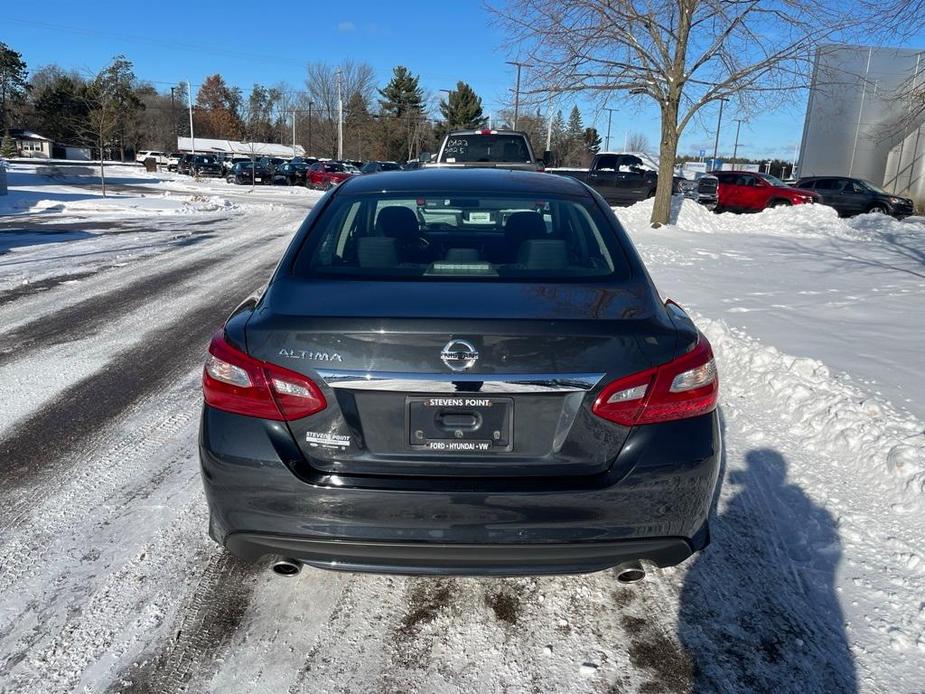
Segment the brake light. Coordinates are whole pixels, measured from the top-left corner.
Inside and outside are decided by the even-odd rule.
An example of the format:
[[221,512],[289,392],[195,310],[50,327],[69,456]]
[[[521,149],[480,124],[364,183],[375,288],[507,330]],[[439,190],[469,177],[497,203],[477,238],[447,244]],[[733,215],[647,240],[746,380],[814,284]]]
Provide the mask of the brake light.
[[326,400],[316,385],[307,377],[279,366],[258,360],[231,346],[223,337],[223,330],[214,335],[209,348],[209,356],[204,367],[202,384],[205,402],[216,409],[244,415],[280,421],[297,420],[323,410],[326,406]]
[[718,375],[710,344],[702,334],[692,350],[668,363],[618,379],[605,387],[595,400],[592,410],[598,416],[625,426],[656,423],[694,417],[714,411],[718,397]]

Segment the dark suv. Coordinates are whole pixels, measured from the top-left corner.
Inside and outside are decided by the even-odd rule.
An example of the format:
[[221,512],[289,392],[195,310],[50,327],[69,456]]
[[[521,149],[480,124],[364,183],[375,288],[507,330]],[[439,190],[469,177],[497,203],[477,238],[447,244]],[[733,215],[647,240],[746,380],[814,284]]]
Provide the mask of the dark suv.
[[822,203],[835,208],[841,217],[873,212],[887,214],[899,219],[914,214],[914,204],[911,199],[894,195],[863,179],[847,177],[822,176],[801,178],[797,183],[797,187],[814,191],[820,198]]
[[277,574],[297,574],[302,563],[336,569],[408,573],[495,574],[571,573],[618,567],[617,578],[628,583],[644,576],[643,560],[667,567],[683,561],[709,542],[708,519],[717,484],[721,450],[716,410],[718,379],[710,344],[678,306],[661,300],[629,238],[601,196],[575,180],[545,174],[486,169],[426,169],[350,177],[320,200],[295,235],[265,290],[242,303],[213,338],[204,372],[200,456],[213,539],[243,559],[274,555]]

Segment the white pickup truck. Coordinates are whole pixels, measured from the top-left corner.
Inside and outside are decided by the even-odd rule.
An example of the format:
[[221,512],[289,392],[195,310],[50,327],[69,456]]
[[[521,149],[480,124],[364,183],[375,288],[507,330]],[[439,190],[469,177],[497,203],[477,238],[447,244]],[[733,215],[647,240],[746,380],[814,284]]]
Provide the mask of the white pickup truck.
[[168,163],[168,157],[165,152],[157,151],[143,150],[136,153],[135,161],[139,163],[144,163],[146,159],[151,158],[155,159],[156,163],[165,167]]

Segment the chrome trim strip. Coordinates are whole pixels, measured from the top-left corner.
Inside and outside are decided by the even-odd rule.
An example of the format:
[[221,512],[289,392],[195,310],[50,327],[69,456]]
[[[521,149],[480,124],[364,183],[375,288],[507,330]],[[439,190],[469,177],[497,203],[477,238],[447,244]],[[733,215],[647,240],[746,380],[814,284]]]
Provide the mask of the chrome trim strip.
[[[591,390],[604,377],[602,373],[501,374],[495,373],[480,374],[466,373],[424,373],[418,374],[402,372],[335,370],[318,370],[318,374],[327,385],[333,388],[430,393],[471,392],[489,393],[578,392]],[[474,384],[467,389],[463,384]]]

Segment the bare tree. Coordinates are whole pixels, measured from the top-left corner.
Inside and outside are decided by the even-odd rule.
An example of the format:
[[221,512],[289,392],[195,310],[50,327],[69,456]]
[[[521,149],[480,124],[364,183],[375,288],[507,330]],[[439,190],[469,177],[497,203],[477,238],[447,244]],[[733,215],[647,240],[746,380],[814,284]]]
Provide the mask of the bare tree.
[[344,110],[355,94],[359,94],[365,103],[371,103],[375,84],[373,67],[367,63],[346,60],[337,65],[319,62],[308,64],[306,84],[307,97],[313,104],[313,115],[318,119],[315,123],[321,127],[315,127],[313,147],[317,150],[325,151],[336,157],[337,143],[338,90],[340,84]]
[[82,140],[91,144],[98,149],[100,160],[101,195],[106,196],[105,162],[106,149],[112,148],[115,137],[123,128],[125,112],[124,76],[126,60],[118,56],[112,63],[91,77],[81,92],[80,98],[84,101],[86,109],[86,117],[75,124]]
[[512,35],[511,51],[533,66],[531,90],[536,93],[575,91],[595,93],[603,101],[618,90],[655,101],[661,111],[659,182],[651,219],[653,227],[669,222],[673,167],[681,134],[700,109],[720,99],[736,99],[741,110],[755,108],[809,83],[814,46],[837,37],[843,40],[853,30],[864,26],[872,10],[839,0],[572,0],[566,3],[546,0],[498,0],[492,10]]
[[628,152],[633,152],[650,153],[651,146],[649,140],[643,133],[633,132],[628,134],[626,147]]

